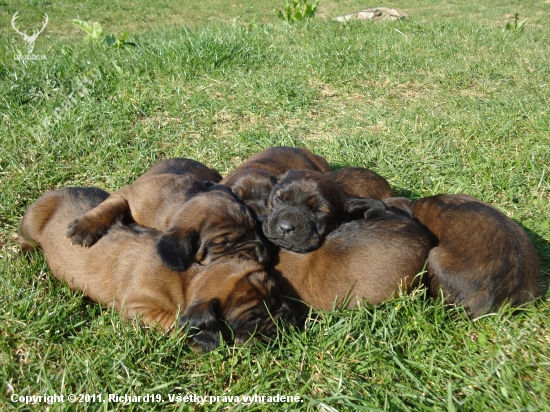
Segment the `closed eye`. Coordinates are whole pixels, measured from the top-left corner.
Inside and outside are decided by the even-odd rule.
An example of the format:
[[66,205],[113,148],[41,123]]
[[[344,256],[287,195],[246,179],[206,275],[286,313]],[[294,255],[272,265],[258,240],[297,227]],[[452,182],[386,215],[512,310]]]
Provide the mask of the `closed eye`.
[[226,247],[231,246],[234,242],[230,239],[222,237],[217,237],[217,238],[211,241],[209,245],[211,247]]
[[262,317],[260,313],[256,311],[254,311],[249,315],[248,320],[250,322],[257,322],[261,321]]

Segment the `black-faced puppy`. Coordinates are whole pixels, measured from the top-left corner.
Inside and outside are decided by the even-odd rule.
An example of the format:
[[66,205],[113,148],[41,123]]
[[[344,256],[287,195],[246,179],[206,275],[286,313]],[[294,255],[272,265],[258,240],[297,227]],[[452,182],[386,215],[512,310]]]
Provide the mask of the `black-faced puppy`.
[[222,180],[220,183],[230,187],[234,194],[256,213],[259,220],[265,219],[267,208],[267,201],[269,194],[279,175],[291,169],[301,169],[312,170],[327,173],[331,171],[329,164],[323,157],[314,154],[304,147],[292,148],[294,147],[274,146],[253,155]]
[[[420,280],[414,278],[423,270],[429,251],[433,244],[429,235],[415,220],[389,212],[383,219],[374,221],[359,219],[344,224],[329,234],[318,250],[303,254],[280,249],[278,256],[274,256],[269,272],[276,280],[283,295],[301,300],[310,305],[325,310],[331,310],[335,303],[340,304],[348,296],[347,308],[352,307],[362,300],[366,300],[371,304],[378,304],[392,297],[400,287],[405,290]],[[294,303],[297,313],[304,313],[305,308]]]
[[492,206],[470,196],[462,194],[432,196],[412,202],[412,210],[415,218],[430,231],[438,239],[438,245],[430,252],[427,263],[430,291],[434,296],[442,292],[448,303],[463,305],[473,317],[478,317],[488,312],[496,310],[505,303],[515,306],[529,302],[541,295],[539,283],[539,260],[535,249],[529,237],[519,225]]
[[220,175],[200,163],[189,159],[171,159],[158,162],[133,183],[113,193],[101,204],[69,223],[67,234],[75,244],[91,246],[118,220],[132,222],[164,232],[157,243],[158,253],[167,267],[174,270],[184,270],[193,260],[207,265],[213,260],[223,256],[236,257],[255,260],[265,264],[268,260],[269,255],[266,242],[258,229],[253,215],[247,207],[235,197],[227,187],[211,182],[219,180]]
[[269,240],[281,248],[303,253],[314,250],[320,246],[326,235],[343,223],[359,217],[374,220],[382,218],[386,211],[386,206],[379,200],[358,198],[347,193],[343,184],[332,179],[329,175],[319,172],[303,170],[291,170],[280,177],[271,192],[268,201],[268,216],[263,222],[263,232]]
[[188,329],[192,342],[209,351],[220,344],[220,336],[227,341],[244,342],[254,333],[270,337],[275,336],[278,321],[294,323],[293,315],[284,301],[280,297],[274,282],[258,262],[251,260],[230,260],[218,259],[206,264],[193,263],[184,271],[172,271],[163,265],[157,253],[157,244],[162,233],[154,229],[144,228],[135,224],[125,225],[117,222],[90,248],[82,248],[75,246],[64,236],[67,225],[71,220],[95,207],[108,197],[108,193],[96,188],[67,188],[46,193],[27,209],[20,228],[18,237],[23,252],[33,252],[37,247],[42,249],[53,274],[57,279],[67,282],[71,289],[83,291],[88,297],[107,306],[113,306],[126,319],[132,319],[139,316],[145,325],[158,325],[167,332],[176,326],[179,313],[179,325]]

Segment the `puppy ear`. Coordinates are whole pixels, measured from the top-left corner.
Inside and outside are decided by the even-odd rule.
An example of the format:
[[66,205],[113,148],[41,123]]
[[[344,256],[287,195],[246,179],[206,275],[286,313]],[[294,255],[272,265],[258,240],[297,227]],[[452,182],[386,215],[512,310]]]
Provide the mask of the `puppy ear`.
[[198,235],[196,231],[192,231],[187,233],[181,229],[176,227],[172,227],[167,230],[158,240],[156,245],[157,251],[163,264],[171,270],[180,271],[187,269],[192,262],[197,248],[196,246]]
[[220,334],[223,334],[226,328],[224,323],[218,319],[217,315],[220,303],[218,299],[213,299],[208,302],[202,302],[194,304],[187,308],[181,317],[178,326],[186,328],[189,337],[205,351],[211,351],[220,345]]
[[352,218],[357,218],[361,213],[365,219],[374,220],[378,220],[382,219],[385,215],[386,211],[386,205],[382,201],[371,199],[350,198],[346,200],[345,205],[345,209],[348,214],[352,216]]

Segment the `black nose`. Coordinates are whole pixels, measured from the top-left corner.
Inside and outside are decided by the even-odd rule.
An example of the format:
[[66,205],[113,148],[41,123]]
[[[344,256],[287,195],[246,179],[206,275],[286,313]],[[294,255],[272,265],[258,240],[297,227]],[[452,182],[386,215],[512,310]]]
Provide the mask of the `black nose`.
[[282,220],[280,221],[279,222],[279,227],[283,232],[285,235],[295,230],[295,227],[290,221],[286,220]]

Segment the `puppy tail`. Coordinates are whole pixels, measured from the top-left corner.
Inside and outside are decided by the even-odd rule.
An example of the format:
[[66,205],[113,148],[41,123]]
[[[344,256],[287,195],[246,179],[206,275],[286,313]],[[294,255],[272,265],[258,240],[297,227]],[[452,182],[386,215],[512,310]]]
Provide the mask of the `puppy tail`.
[[55,212],[60,202],[60,198],[57,191],[53,191],[45,194],[27,209],[22,220],[18,233],[18,240],[23,254],[33,254],[40,246],[40,241],[44,228]]

